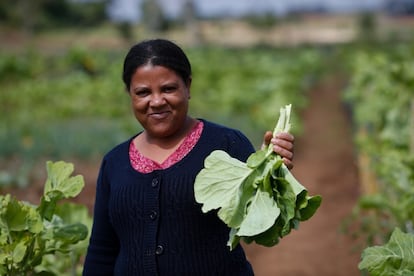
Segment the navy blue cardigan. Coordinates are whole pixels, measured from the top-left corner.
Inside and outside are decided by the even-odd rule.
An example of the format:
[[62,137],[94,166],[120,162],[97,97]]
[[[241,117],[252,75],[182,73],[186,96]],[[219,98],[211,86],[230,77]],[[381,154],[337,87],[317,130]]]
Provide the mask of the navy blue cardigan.
[[193,185],[196,175],[203,167],[205,158],[215,149],[224,150],[234,157],[244,161],[255,150],[250,142],[241,132],[203,120],[204,129],[198,142],[188,155],[169,168],[145,174],[137,172],[131,167],[128,152],[133,137],[111,150],[103,159],[97,182],[93,227],[84,267],[83,275],[175,275],[180,276],[253,275],[252,269],[240,244],[232,251],[226,246],[230,229],[217,217],[216,212],[202,213],[200,204],[195,202]]

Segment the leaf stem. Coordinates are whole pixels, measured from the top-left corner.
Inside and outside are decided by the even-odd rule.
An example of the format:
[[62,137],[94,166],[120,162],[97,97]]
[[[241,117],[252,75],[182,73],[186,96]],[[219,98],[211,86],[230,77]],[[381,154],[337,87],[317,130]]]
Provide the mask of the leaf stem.
[[[285,105],[285,107],[281,107],[279,113],[279,118],[273,131],[273,137],[275,137],[278,133],[283,132],[289,132],[291,127],[290,121],[291,113],[291,104],[287,104],[289,105]],[[269,143],[267,152],[266,156],[268,156],[274,152],[273,149],[273,144]]]

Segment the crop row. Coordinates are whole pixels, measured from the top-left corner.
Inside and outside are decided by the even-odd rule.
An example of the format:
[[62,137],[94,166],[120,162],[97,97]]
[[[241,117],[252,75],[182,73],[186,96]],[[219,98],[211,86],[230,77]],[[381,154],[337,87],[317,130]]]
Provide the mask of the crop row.
[[414,233],[414,89],[414,46],[409,44],[397,44],[390,47],[365,50],[360,50],[353,53],[349,68],[352,73],[349,86],[345,94],[345,100],[351,104],[355,131],[355,139],[358,150],[360,175],[363,192],[355,212],[355,218],[360,224],[360,229],[368,244],[374,244],[383,243],[388,240],[393,230],[397,227],[408,233]]

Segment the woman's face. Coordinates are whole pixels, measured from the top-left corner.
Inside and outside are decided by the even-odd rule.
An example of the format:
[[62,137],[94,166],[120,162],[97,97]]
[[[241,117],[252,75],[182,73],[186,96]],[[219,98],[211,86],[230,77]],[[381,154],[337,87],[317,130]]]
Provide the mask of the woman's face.
[[132,76],[129,94],[131,98],[131,102],[134,114],[149,136],[156,138],[165,138],[178,133],[184,126],[187,116],[188,108],[188,104],[190,96],[190,89],[191,79],[186,84],[181,77],[174,71],[165,67],[147,64],[138,68]]

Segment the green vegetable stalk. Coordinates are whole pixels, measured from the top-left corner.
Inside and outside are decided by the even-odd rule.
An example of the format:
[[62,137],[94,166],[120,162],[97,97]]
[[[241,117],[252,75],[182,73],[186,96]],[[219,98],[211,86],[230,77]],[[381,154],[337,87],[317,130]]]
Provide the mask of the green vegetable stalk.
[[[255,242],[269,247],[277,244],[281,238],[289,234],[292,228],[297,229],[299,223],[312,217],[321,204],[322,197],[318,196],[309,196],[305,187],[299,183],[284,164],[281,157],[273,151],[271,144],[268,147],[257,151],[250,155],[246,163],[240,161],[228,155],[225,151],[219,150],[213,151],[205,160],[204,167],[197,176],[195,182],[195,197],[197,202],[203,204],[202,211],[206,213],[212,210],[218,209],[218,217],[231,228],[228,243],[230,250],[234,249],[242,238],[247,243]],[[272,134],[290,131],[290,122],[291,104],[281,108],[279,119]]]

